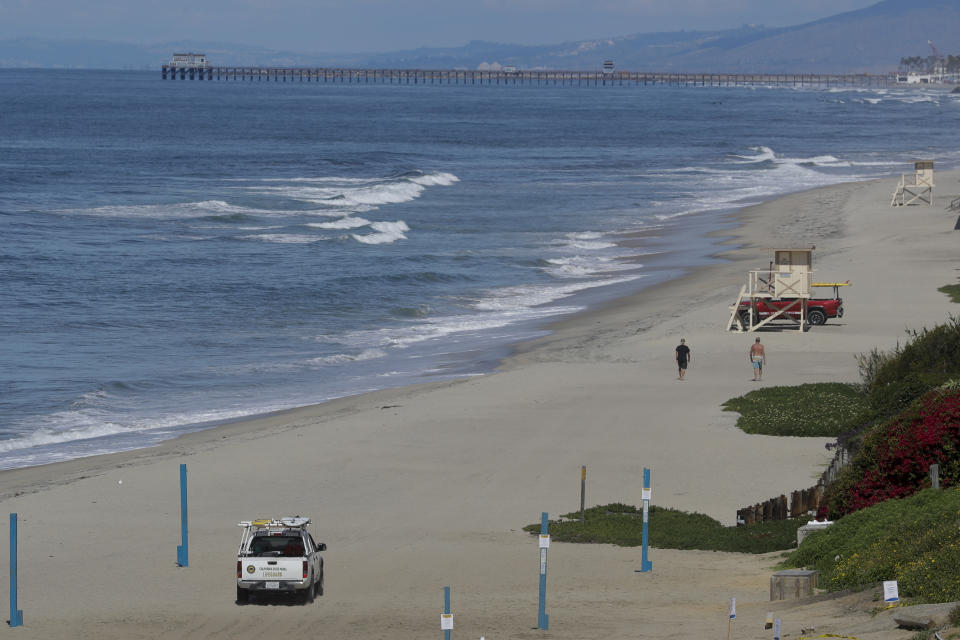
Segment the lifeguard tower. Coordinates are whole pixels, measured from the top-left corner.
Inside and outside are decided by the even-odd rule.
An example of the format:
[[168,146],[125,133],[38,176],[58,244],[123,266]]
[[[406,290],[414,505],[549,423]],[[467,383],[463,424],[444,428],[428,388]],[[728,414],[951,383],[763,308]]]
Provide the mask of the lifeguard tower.
[[891,206],[906,206],[918,201],[933,205],[934,173],[934,160],[924,160],[914,162],[915,172],[911,178],[903,174],[891,201]]
[[807,323],[807,306],[811,296],[812,254],[815,247],[800,248],[774,249],[774,258],[767,269],[749,271],[747,284],[743,286],[731,310],[728,326],[740,331],[752,332],[777,320],[785,320],[797,324],[800,331],[804,331]]

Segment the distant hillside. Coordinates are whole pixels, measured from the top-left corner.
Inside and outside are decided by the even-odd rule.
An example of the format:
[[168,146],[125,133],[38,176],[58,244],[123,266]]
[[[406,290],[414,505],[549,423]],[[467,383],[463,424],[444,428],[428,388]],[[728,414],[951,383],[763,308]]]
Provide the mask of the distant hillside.
[[748,25],[733,30],[647,33],[542,46],[525,46],[476,41],[456,48],[424,48],[380,54],[352,54],[287,52],[237,44],[210,42],[172,42],[143,46],[96,41],[57,41],[22,39],[0,41],[0,67],[108,68],[158,69],[174,50],[203,51],[214,64],[232,65],[421,68],[477,68],[483,65],[511,65],[525,69],[599,69],[606,58],[614,60],[619,70],[656,71],[785,73],[812,72],[831,73],[866,72],[875,73],[895,70],[902,57],[929,55],[928,39],[944,54],[960,54],[960,4],[955,0],[884,0],[872,6],[802,25],[778,28]]
[[422,49],[368,57],[372,65],[390,67],[475,67],[483,62],[527,68],[598,69],[605,58],[615,60],[618,69],[642,71],[733,72],[882,72],[895,70],[902,56],[929,55],[928,40],[933,41],[942,53],[960,54],[960,4],[954,0],[885,0],[870,7],[797,26],[780,28],[746,25],[740,29],[710,32],[683,32],[642,34],[540,47],[524,47],[477,42],[456,49]]

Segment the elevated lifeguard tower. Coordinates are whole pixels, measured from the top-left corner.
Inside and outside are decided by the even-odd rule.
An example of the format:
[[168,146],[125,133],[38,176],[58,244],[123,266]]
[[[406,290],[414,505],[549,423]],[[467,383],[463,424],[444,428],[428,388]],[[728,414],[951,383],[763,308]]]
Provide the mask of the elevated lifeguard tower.
[[918,201],[933,205],[934,173],[934,160],[924,160],[914,162],[915,171],[912,177],[903,174],[891,201],[891,206],[906,206]]
[[[749,271],[747,283],[742,288],[732,308],[728,326],[740,331],[752,332],[774,321],[785,320],[797,324],[800,331],[804,331],[807,324],[807,306],[811,296],[812,254],[815,247],[800,248],[774,249],[774,258],[767,269]],[[761,321],[761,306],[769,313]]]

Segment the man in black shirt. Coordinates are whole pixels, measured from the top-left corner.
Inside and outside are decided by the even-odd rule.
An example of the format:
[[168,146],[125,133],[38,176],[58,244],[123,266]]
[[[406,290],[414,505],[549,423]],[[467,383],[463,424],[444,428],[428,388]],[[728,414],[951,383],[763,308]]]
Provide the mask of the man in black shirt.
[[689,347],[685,345],[685,339],[681,338],[680,344],[676,348],[676,359],[678,367],[680,380],[684,380],[687,367],[689,362],[692,361],[691,351]]

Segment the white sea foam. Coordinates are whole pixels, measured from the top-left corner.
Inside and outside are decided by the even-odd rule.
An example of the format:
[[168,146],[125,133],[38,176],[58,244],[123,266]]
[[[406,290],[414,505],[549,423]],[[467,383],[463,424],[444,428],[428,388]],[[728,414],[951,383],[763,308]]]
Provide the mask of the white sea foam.
[[403,220],[392,222],[374,222],[369,225],[376,233],[361,235],[352,233],[352,237],[357,241],[362,243],[375,245],[392,243],[398,240],[406,239],[405,231],[406,232],[411,230]]
[[393,178],[365,179],[315,178],[299,178],[283,181],[287,184],[273,184],[280,181],[273,180],[270,185],[261,184],[244,187],[251,192],[275,195],[338,209],[356,210],[361,207],[374,208],[385,205],[405,203],[419,198],[429,186],[448,186],[460,181],[454,174],[439,172],[404,176]]
[[317,338],[326,342],[334,342],[356,347],[391,349],[407,349],[415,345],[429,341],[454,336],[472,336],[524,321],[535,320],[553,316],[573,313],[582,310],[582,307],[566,306],[551,306],[536,308],[519,307],[512,309],[504,309],[495,313],[467,314],[435,317],[398,327],[393,327],[371,330],[360,330],[337,335],[325,335]]
[[365,349],[357,354],[338,354],[310,359],[306,364],[315,365],[324,365],[339,364],[363,361],[381,358],[387,356],[386,352],[381,349],[373,349]]
[[117,205],[88,208],[61,210],[58,212],[92,216],[143,219],[185,219],[235,215],[263,216],[311,215],[332,215],[326,210],[307,211],[298,211],[254,208],[231,204],[221,200],[205,200],[205,201],[144,205]]
[[554,245],[577,250],[598,251],[615,247],[615,243],[602,239],[606,236],[601,232],[584,231],[568,233],[562,238],[558,239],[553,242]]
[[553,276],[560,278],[584,278],[600,273],[605,273],[638,269],[643,266],[639,264],[622,262],[612,257],[588,256],[577,255],[569,257],[553,258],[544,261],[549,265],[544,269]]
[[737,158],[748,164],[757,163],[776,160],[776,156],[774,152],[771,148],[763,146],[758,146],[750,148],[755,152],[755,155],[749,156],[737,154],[733,154],[733,157]]
[[635,275],[584,281],[569,284],[549,286],[525,285],[503,288],[489,292],[484,298],[473,305],[476,309],[486,311],[501,311],[512,312],[541,306],[570,296],[576,293],[587,289],[624,283],[641,279],[645,275]]
[[420,176],[416,176],[408,178],[412,182],[426,186],[448,186],[456,183],[460,181],[458,177],[451,173],[440,172],[436,173],[431,173]]
[[596,241],[592,242],[588,241],[575,241],[567,243],[566,245],[574,249],[587,250],[600,250],[614,247],[617,245],[610,242]]
[[[190,425],[232,420],[260,413],[266,413],[286,408],[280,404],[246,409],[223,409],[170,414],[165,416],[139,419],[131,418],[129,422],[121,424],[107,418],[106,414],[94,408],[81,409],[51,414],[43,418],[44,423],[22,436],[0,441],[0,453],[4,454],[39,447],[133,434],[147,435],[147,432],[169,429]],[[104,452],[112,452],[124,449],[111,444],[107,446],[86,445],[73,451],[66,457],[71,458],[93,455]],[[18,467],[17,458],[5,455],[0,468]],[[144,440],[138,440],[137,444],[128,448],[138,448],[144,446]],[[49,463],[51,454],[45,454],[44,460]]]
[[60,213],[108,217],[152,219],[185,219],[202,217],[240,215],[261,216],[317,215],[325,216],[367,212],[386,205],[406,203],[420,197],[427,188],[437,186],[449,186],[461,181],[455,174],[444,172],[431,172],[384,178],[300,177],[285,179],[235,179],[237,187],[249,193],[282,197],[324,207],[307,211],[295,209],[267,209],[243,206],[218,199],[164,204],[134,204],[59,210]]
[[322,241],[328,238],[320,236],[297,234],[253,234],[242,236],[243,239],[264,241],[266,242],[288,244],[305,244]]
[[338,220],[324,223],[308,223],[306,226],[314,228],[325,229],[353,229],[367,226],[371,224],[369,220],[359,217],[346,216]]

